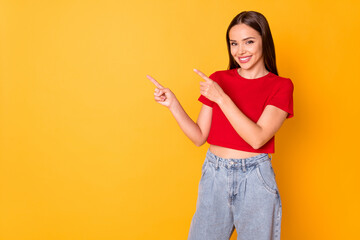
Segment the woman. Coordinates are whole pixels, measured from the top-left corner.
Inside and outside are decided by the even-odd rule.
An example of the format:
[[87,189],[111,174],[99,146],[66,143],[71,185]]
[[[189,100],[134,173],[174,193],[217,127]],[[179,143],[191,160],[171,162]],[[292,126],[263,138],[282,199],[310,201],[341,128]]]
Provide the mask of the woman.
[[202,169],[202,175],[200,180],[196,211],[191,222],[188,239],[215,240],[228,240],[236,228],[238,239],[247,240],[261,240],[280,239],[281,218],[282,214],[281,201],[269,154],[274,153],[274,135],[281,127],[285,119],[293,117],[293,84],[290,79],[278,76],[276,65],[274,45],[268,22],[262,14],[254,11],[244,11],[237,15],[229,25],[226,35],[226,39],[230,60],[228,70],[216,71],[208,77],[197,69],[193,70],[206,81],[200,83],[200,96],[198,100],[203,104],[196,123],[188,116],[173,93],[159,84],[154,78],[148,77],[157,87],[154,94],[155,101],[169,108],[184,133],[199,147],[207,141],[210,145]]

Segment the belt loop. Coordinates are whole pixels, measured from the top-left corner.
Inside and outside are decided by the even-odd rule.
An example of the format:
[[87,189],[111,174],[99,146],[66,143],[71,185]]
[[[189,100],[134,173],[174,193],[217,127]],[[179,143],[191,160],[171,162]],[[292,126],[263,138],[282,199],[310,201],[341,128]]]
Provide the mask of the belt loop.
[[219,167],[219,159],[220,158],[216,157],[216,169],[220,168]]
[[267,154],[270,155],[270,160],[272,160],[272,154],[270,153]]
[[242,163],[242,168],[243,172],[246,172],[245,163],[245,159],[243,158],[241,159]]

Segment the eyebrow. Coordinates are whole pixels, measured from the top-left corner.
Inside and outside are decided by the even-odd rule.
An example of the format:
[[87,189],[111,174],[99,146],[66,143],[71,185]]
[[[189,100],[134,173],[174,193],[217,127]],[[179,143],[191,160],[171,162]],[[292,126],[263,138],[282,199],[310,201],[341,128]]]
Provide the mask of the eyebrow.
[[[241,40],[243,41],[247,40],[251,38],[255,39],[255,37],[248,37]],[[232,41],[237,41],[235,40],[229,40]]]

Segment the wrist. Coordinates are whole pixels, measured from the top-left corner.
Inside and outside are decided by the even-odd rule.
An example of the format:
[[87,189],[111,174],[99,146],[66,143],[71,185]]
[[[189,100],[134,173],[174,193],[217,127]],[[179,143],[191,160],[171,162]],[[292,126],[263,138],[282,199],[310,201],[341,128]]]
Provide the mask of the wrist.
[[180,105],[181,106],[178,100],[175,98],[173,102],[170,104],[168,108],[169,108],[169,109],[172,113],[179,109]]
[[219,106],[223,105],[226,100],[227,100],[228,96],[228,95],[224,93],[222,94],[221,94],[219,98],[218,98],[216,102]]

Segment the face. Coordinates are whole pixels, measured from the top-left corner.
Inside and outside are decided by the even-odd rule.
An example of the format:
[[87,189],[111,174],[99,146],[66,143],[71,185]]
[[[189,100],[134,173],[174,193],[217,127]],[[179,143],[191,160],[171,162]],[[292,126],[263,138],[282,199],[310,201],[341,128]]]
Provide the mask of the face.
[[230,46],[231,54],[235,60],[240,66],[242,70],[260,70],[265,68],[264,63],[262,52],[262,41],[261,36],[256,30],[245,24],[239,24],[232,27],[229,32]]

